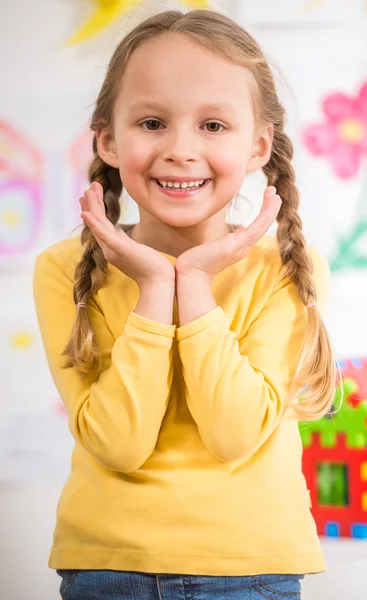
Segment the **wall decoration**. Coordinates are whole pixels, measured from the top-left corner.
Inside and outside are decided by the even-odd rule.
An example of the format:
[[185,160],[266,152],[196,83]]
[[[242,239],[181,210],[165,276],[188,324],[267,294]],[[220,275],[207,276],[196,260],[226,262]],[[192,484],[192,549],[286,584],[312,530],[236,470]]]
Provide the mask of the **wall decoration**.
[[24,330],[20,330],[15,332],[11,335],[10,343],[13,348],[17,350],[25,350],[31,348],[35,342],[33,332]]
[[303,143],[310,153],[317,157],[324,157],[328,160],[335,175],[342,179],[348,179],[357,175],[362,166],[366,166],[367,150],[367,82],[364,82],[356,96],[349,96],[342,92],[337,92],[327,95],[322,102],[322,108],[325,118],[323,122],[309,125],[304,130],[301,136]]
[[359,200],[356,207],[354,219],[352,224],[345,233],[336,235],[336,250],[334,254],[329,260],[331,271],[339,271],[349,269],[354,269],[367,268],[367,165],[366,165],[364,181],[362,187]]
[[[349,96],[343,92],[337,92],[327,95],[322,102],[322,108],[325,118],[323,122],[309,125],[301,132],[301,139],[307,150],[314,156],[322,160],[327,160],[334,175],[345,182],[361,175],[364,179],[353,222],[347,231],[337,235],[335,255],[330,258],[330,267],[332,271],[339,271],[345,269],[367,268],[367,98],[367,82],[365,80],[355,96]],[[363,247],[364,238],[366,242]]]
[[81,133],[69,147],[42,152],[31,139],[9,120],[3,119],[0,123],[0,263],[7,268],[18,264],[21,269],[27,267],[26,263],[22,262],[24,258],[32,258],[40,249],[42,243],[50,245],[55,240],[70,235],[81,223],[79,197],[89,185],[87,170],[93,156],[92,147],[93,134],[88,123]]
[[[101,32],[105,28],[123,14],[140,4],[142,0],[92,0],[95,5],[95,9],[82,26],[66,42],[67,46],[77,43],[88,40]],[[199,8],[205,8],[209,6],[209,0],[182,0],[182,3],[192,9]]]
[[44,200],[42,188],[44,176],[44,164],[42,155],[27,135],[5,120],[0,120],[0,256],[17,255],[23,253],[33,247],[37,240],[43,216]]

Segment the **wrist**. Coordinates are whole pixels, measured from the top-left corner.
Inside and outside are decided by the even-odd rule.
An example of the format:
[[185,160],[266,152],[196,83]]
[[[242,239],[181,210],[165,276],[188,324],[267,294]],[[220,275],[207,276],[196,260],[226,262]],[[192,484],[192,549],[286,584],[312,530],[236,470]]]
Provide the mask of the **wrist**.
[[191,293],[195,293],[196,289],[199,294],[203,290],[211,290],[211,280],[207,276],[203,275],[198,275],[190,273],[183,273],[181,274],[177,274],[175,284],[176,291],[190,289]]
[[175,281],[159,279],[160,280],[151,280],[139,283],[139,298],[135,310],[136,313],[153,321],[159,322],[172,325],[173,307],[175,292]]
[[179,325],[182,326],[197,319],[217,307],[217,304],[212,292],[209,279],[201,276],[181,275],[176,279],[176,290],[178,307],[179,321]]
[[187,282],[191,282],[193,285],[196,281],[200,285],[207,283],[211,283],[212,277],[205,272],[201,270],[188,270],[184,271],[176,271],[176,285],[178,281]]
[[166,290],[175,289],[175,278],[157,278],[153,279],[152,278],[148,279],[138,280],[136,282],[139,288],[141,294],[143,292],[148,292],[152,290],[162,289]]

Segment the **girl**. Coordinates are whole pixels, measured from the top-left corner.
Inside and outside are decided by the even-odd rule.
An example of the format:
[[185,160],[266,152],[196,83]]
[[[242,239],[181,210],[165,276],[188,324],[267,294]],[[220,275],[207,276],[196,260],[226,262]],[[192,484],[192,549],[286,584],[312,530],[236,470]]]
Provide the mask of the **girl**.
[[[69,426],[75,440],[71,472],[60,498],[49,566],[61,575],[61,596],[66,600],[180,600],[240,600],[299,598],[301,577],[326,570],[309,503],[309,496],[301,468],[302,448],[296,420],[318,418],[330,409],[334,396],[335,374],[331,348],[320,313],[325,309],[329,274],[326,259],[306,246],[297,209],[299,198],[292,166],[292,145],[284,131],[284,111],[278,100],[271,71],[257,43],[238,25],[216,11],[198,10],[185,13],[169,10],[141,23],[122,40],[112,57],[92,118],[94,158],[89,170],[91,185],[80,200],[85,225],[81,235],[60,242],[38,255],[33,279],[37,314],[52,376],[69,413]],[[246,174],[262,168],[268,181],[260,214],[249,228],[229,226],[225,219],[228,206],[240,188]],[[134,226],[118,226],[122,185],[139,204],[140,222]],[[276,238],[265,233],[276,218],[279,224]]]

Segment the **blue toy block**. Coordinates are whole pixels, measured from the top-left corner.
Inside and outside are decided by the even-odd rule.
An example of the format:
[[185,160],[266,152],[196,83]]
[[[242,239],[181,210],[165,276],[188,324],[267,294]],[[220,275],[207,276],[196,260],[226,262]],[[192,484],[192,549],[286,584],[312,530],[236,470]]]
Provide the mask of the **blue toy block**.
[[359,539],[367,539],[367,524],[360,524],[356,523],[351,526],[351,537]]
[[325,526],[325,535],[329,537],[340,537],[340,527],[339,523],[335,522],[327,522]]

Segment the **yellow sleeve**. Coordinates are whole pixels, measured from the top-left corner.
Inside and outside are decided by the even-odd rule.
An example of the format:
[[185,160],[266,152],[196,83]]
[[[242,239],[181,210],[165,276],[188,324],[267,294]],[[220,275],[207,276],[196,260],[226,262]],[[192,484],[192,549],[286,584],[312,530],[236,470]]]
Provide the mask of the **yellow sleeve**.
[[73,299],[73,280],[62,265],[58,264],[46,250],[37,257],[34,272],[33,289],[38,322],[51,374],[69,415],[69,427],[75,439],[98,461],[107,468],[124,473],[136,471],[151,455],[155,447],[161,425],[167,406],[173,373],[172,348],[175,326],[154,322],[133,312],[129,314],[122,333],[116,340],[108,327],[104,316],[95,300],[90,298],[88,311],[102,353],[103,370],[99,377],[81,374],[74,368],[62,369],[61,353],[67,342],[75,315],[75,305]]
[[[249,458],[260,448],[276,428],[282,416],[285,398],[296,367],[296,359],[304,338],[307,322],[307,312],[299,297],[296,286],[288,279],[276,282],[266,302],[257,318],[252,322],[245,335],[239,340],[230,328],[230,320],[220,306],[192,322],[177,328],[176,332],[186,388],[188,407],[197,425],[204,444],[216,459],[223,462]],[[327,262],[321,255],[311,250],[310,254],[314,265],[314,276],[318,293],[320,311],[325,312],[329,285],[329,270]]]

